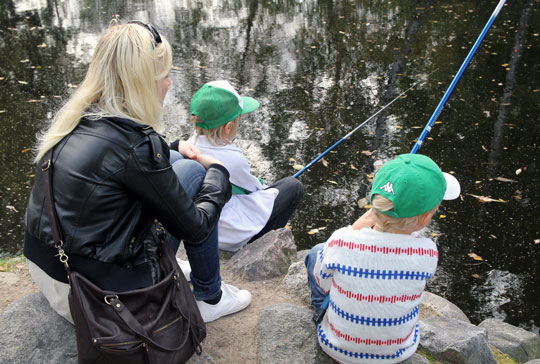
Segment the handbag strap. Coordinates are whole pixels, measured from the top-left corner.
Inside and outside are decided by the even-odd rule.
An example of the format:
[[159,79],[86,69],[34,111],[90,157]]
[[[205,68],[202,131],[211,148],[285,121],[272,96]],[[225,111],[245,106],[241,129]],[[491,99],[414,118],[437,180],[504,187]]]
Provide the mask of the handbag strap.
[[52,157],[53,153],[53,148],[49,149],[45,155],[45,159],[41,167],[44,176],[45,192],[45,198],[47,202],[47,208],[53,239],[55,244],[55,248],[57,248],[59,253],[59,259],[69,273],[68,257],[63,248],[63,236],[61,227],[54,204],[54,197],[52,181],[53,165]]

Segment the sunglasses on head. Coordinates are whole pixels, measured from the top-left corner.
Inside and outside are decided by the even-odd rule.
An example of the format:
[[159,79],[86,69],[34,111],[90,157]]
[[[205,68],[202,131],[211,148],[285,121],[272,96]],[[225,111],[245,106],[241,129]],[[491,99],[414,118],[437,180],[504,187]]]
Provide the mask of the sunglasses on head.
[[153,37],[156,44],[157,45],[162,43],[162,41],[161,37],[159,33],[151,24],[147,24],[139,21],[129,21],[128,24],[137,24],[144,27],[148,30],[149,30]]

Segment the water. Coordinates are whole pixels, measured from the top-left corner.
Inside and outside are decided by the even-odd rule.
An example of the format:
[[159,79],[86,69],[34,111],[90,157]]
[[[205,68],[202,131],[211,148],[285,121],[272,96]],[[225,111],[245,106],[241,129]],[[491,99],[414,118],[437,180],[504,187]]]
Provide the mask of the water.
[[[425,80],[300,177],[306,188],[305,200],[290,222],[299,248],[304,249],[324,240],[337,228],[351,223],[364,212],[365,198],[376,165],[410,150],[494,8],[496,1],[368,1],[238,1],[148,1],[2,0],[0,7],[0,128],[1,162],[0,249],[5,256],[21,253],[23,230],[23,214],[32,184],[31,150],[35,136],[83,76],[98,38],[113,17],[152,22],[173,44],[175,70],[170,74],[173,84],[165,101],[164,117],[165,132],[169,139],[189,136],[188,107],[191,96],[206,81],[228,78],[240,91],[261,101],[261,109],[243,120],[237,143],[246,150],[258,174],[268,182],[296,173],[293,166],[306,164],[417,80]],[[540,174],[537,163],[540,132],[537,119],[540,96],[539,48],[540,26],[537,0],[509,1],[500,14],[457,87],[420,152],[433,158],[445,171],[453,171],[462,184],[462,199],[445,203],[426,233],[436,238],[441,253],[438,272],[429,289],[455,302],[475,323],[492,316],[537,332],[540,321],[538,262],[540,256],[539,191]],[[483,202],[475,196],[486,196],[497,202]]]

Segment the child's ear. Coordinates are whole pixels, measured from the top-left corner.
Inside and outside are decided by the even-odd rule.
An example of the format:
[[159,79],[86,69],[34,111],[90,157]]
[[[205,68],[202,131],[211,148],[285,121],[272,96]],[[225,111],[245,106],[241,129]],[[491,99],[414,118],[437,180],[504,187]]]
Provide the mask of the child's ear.
[[431,219],[434,213],[430,211],[424,213],[420,216],[419,225],[420,227],[421,225],[421,228],[425,227],[429,222]]
[[228,134],[230,133],[232,129],[233,123],[231,120],[230,122],[226,123],[224,127],[225,128],[225,132]]

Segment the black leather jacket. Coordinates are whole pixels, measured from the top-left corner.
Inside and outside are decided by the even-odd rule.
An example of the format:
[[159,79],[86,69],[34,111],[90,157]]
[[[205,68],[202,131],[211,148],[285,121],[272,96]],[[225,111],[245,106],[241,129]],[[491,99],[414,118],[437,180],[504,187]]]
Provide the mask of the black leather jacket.
[[[125,290],[145,286],[152,283],[149,273],[149,259],[145,245],[156,240],[152,226],[155,218],[176,238],[195,244],[206,239],[218,221],[222,207],[230,199],[231,191],[228,172],[223,166],[215,164],[210,166],[199,192],[193,201],[187,196],[169,162],[169,148],[163,139],[148,126],[125,119],[111,117],[97,120],[82,119],[76,129],[55,146],[53,154],[53,184],[55,205],[63,233],[65,250],[69,256],[72,269],[80,271],[105,289]],[[29,201],[25,217],[26,230],[24,248],[25,255],[53,278],[67,283],[65,270],[56,256],[45,200],[44,176],[39,162],[35,176],[35,182]]]

